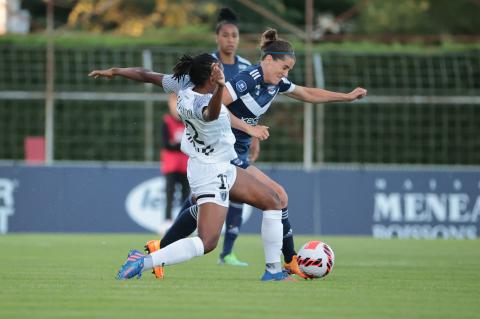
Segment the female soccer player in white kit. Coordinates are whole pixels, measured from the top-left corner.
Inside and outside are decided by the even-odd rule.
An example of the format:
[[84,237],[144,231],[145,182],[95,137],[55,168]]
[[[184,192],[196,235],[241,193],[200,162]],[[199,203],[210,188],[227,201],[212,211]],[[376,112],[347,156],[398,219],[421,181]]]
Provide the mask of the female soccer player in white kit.
[[[232,78],[241,71],[251,66],[251,62],[236,53],[240,40],[240,35],[237,17],[235,13],[229,8],[224,7],[219,10],[215,32],[216,41],[218,45],[216,51],[212,54],[222,65],[225,78],[227,81]],[[229,208],[226,219],[223,245],[223,249],[220,254],[218,261],[220,265],[243,266],[248,266],[248,263],[239,260],[233,250],[235,242],[241,230],[242,222],[243,204],[231,202]],[[146,243],[146,250],[150,253],[159,249],[159,247],[165,247],[172,243],[193,233],[197,229],[196,209],[189,210],[181,208],[179,214],[161,240],[151,240]],[[253,139],[252,147],[250,149],[251,162],[254,162],[259,152],[259,144],[258,139]],[[157,278],[163,278],[163,268],[159,267],[155,267],[153,272]],[[177,97],[174,93],[169,96],[169,106],[171,102],[176,106]],[[188,208],[193,205],[191,197],[188,202],[184,202],[183,206]],[[240,166],[245,169],[248,163]]]
[[[156,266],[166,266],[187,261],[195,257],[208,253],[216,247],[227,212],[230,198],[253,206],[263,210],[261,233],[265,253],[266,269],[261,280],[287,280],[291,278],[281,269],[281,251],[283,234],[281,204],[277,194],[243,169],[237,167],[229,162],[237,157],[234,148],[235,138],[232,132],[229,113],[221,101],[225,84],[224,75],[218,62],[211,54],[202,54],[195,57],[183,56],[174,69],[174,75],[153,74],[167,92],[174,92],[178,95],[177,110],[186,127],[182,140],[181,148],[189,157],[187,172],[190,186],[199,206],[198,229],[198,236],[182,239],[147,256],[136,250],[129,251],[127,260],[117,274],[117,279],[130,279]],[[130,78],[145,81],[142,77],[150,75],[133,68],[126,68],[121,71],[128,73]],[[93,71],[89,76],[109,76],[99,71]]]

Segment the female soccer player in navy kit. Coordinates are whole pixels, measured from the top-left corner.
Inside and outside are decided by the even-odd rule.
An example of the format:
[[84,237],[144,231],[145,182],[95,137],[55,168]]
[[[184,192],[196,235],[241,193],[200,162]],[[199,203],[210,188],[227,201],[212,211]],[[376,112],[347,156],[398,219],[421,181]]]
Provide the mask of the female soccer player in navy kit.
[[[321,103],[339,101],[352,101],[365,96],[368,92],[362,88],[357,88],[348,94],[333,92],[317,88],[310,88],[296,85],[288,80],[288,74],[296,62],[293,48],[290,43],[278,38],[277,30],[271,29],[263,33],[260,45],[262,53],[260,63],[241,72],[227,83],[223,98],[223,102],[229,109],[232,114],[232,125],[236,140],[235,148],[238,155],[237,161],[246,161],[251,137],[255,133],[249,133],[251,126],[256,124],[264,113],[268,110],[278,93],[282,93],[294,99],[312,103]],[[282,202],[284,237],[282,250],[285,260],[285,268],[289,271],[305,278],[304,274],[299,270],[294,249],[291,228],[288,218],[288,197],[283,187],[267,176],[257,168],[251,165],[245,170],[276,191]]]
[[142,272],[150,270],[157,266],[166,266],[184,262],[212,251],[216,247],[227,212],[230,195],[233,200],[252,205],[264,211],[261,230],[266,262],[266,270],[261,280],[266,281],[291,279],[282,271],[280,259],[282,242],[281,205],[278,196],[274,191],[241,168],[235,166],[230,162],[238,156],[234,149],[235,138],[231,129],[230,114],[222,102],[225,81],[221,66],[211,54],[202,54],[195,57],[183,56],[175,67],[173,76],[150,72],[137,68],[111,69],[107,71],[94,71],[89,74],[94,77],[121,75],[134,80],[152,82],[162,87],[168,92],[174,92],[178,95],[177,110],[186,127],[182,138],[181,150],[189,156],[187,173],[190,186],[196,197],[198,208],[198,236],[181,239],[148,255],[135,250],[129,252],[127,259],[118,272],[117,279],[128,279],[141,276]]

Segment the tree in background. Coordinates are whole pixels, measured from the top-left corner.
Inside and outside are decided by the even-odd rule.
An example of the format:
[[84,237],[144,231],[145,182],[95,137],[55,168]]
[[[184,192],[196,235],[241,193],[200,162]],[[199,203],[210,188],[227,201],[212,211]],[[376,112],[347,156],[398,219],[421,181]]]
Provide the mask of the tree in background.
[[424,34],[432,34],[436,35],[443,34],[457,34],[474,35],[479,33],[480,27],[480,2],[473,0],[404,0],[400,1],[386,0],[366,0],[363,8],[359,13],[355,23],[355,33],[364,34]]
[[99,32],[106,31],[111,31],[134,36],[140,36],[148,29],[165,27],[180,28],[205,23],[211,16],[215,14],[217,7],[214,1],[202,1],[180,0],[174,1],[162,0],[142,1],[120,0],[79,0],[73,8],[68,17],[68,26]]
[[390,0],[384,1],[371,0],[366,3],[359,14],[356,22],[357,28],[356,33],[377,34],[385,33],[408,34],[414,34],[413,30],[421,30],[426,22],[424,16],[430,5],[428,0],[415,0],[393,1]]
[[[268,25],[276,28],[282,33],[286,32],[281,25],[276,25],[261,15],[253,11],[237,0],[123,0],[54,0],[56,27],[65,25],[69,28],[101,32],[108,31],[139,36],[150,30],[166,27],[173,28],[182,28],[191,27],[190,30],[197,31],[200,24],[212,26],[217,9],[222,6],[228,6],[237,13],[241,22],[240,29],[245,33],[260,34]],[[388,34],[405,35],[453,34],[478,35],[480,28],[480,0],[320,0],[313,2],[317,25],[319,16],[330,15],[334,23],[340,25],[341,33],[347,34],[376,35]],[[305,21],[305,0],[250,0],[303,30]],[[42,31],[45,26],[45,0],[30,0],[22,2],[22,8],[29,10],[32,15],[32,31]]]
[[480,1],[476,0],[458,0],[454,1],[446,0],[435,0],[437,1],[430,0],[430,5],[428,15],[431,16],[432,24],[432,29],[436,30],[440,33],[478,35],[480,30]]

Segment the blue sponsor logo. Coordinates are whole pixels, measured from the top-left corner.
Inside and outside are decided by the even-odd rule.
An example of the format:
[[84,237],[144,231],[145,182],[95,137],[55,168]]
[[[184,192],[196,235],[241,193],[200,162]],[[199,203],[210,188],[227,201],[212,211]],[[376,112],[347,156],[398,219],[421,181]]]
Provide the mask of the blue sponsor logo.
[[250,125],[255,126],[258,124],[259,118],[260,117],[252,118],[246,118],[242,117],[242,120],[246,123]]
[[277,90],[276,86],[269,86],[267,90],[270,95],[272,95],[276,94]]

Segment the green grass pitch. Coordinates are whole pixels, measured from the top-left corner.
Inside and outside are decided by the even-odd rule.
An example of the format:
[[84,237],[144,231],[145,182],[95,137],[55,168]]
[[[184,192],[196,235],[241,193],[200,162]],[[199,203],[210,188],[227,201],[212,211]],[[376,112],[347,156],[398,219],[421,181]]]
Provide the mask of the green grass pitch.
[[480,318],[480,240],[376,240],[364,237],[338,237],[296,236],[297,248],[307,240],[322,239],[333,248],[336,258],[334,271],[324,280],[289,282],[260,282],[259,278],[263,272],[263,251],[259,235],[242,235],[236,243],[237,256],[250,263],[250,267],[238,268],[216,265],[219,249],[208,255],[180,265],[169,266],[166,270],[166,278],[161,281],[146,273],[141,280],[118,281],[113,278],[130,248],[140,249],[151,236],[143,234],[9,234],[0,237],[0,318],[10,319],[19,318],[130,318],[134,319],[191,318],[360,318]]

